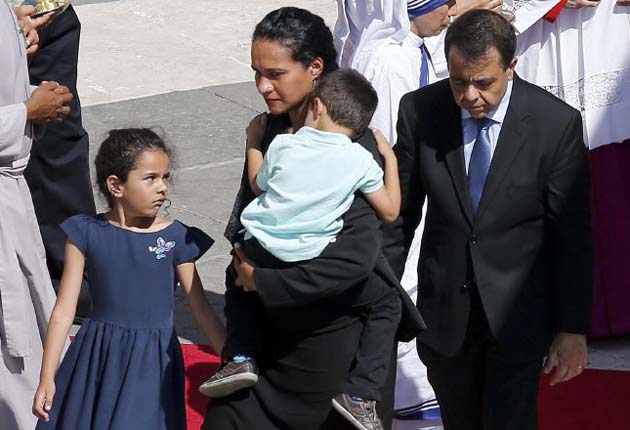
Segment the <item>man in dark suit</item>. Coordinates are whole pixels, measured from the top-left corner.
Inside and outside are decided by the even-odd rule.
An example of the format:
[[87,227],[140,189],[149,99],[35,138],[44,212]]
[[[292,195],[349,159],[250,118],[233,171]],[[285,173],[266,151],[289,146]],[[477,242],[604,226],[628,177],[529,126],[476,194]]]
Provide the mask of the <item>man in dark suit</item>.
[[[66,238],[58,224],[74,214],[96,214],[89,172],[89,137],[82,125],[80,101],[76,89],[78,56],[81,25],[73,7],[69,6],[65,11],[54,18],[50,25],[40,31],[40,48],[36,55],[29,59],[29,72],[32,85],[38,85],[43,81],[55,81],[68,87],[75,96],[72,102],[70,116],[62,123],[48,125],[44,134],[33,147],[28,167],[25,174],[33,199],[36,214],[45,247],[48,266],[55,290],[58,290],[63,268],[64,250]],[[77,315],[84,316],[89,312],[90,304],[89,292],[84,282],[78,304]]]
[[592,275],[592,252],[589,206],[589,174],[580,113],[543,90],[520,79],[514,72],[516,39],[513,28],[498,14],[478,9],[459,17],[448,31],[445,42],[450,78],[406,95],[401,102],[395,151],[398,157],[402,191],[401,221],[392,229],[387,254],[397,275],[401,275],[413,234],[420,221],[422,206],[427,199],[427,214],[418,268],[419,278],[418,306],[429,328],[418,337],[418,353],[428,368],[428,377],[436,391],[446,430],[513,430],[537,428],[537,392],[543,357],[547,355],[545,371],[552,372],[551,383],[566,381],[581,373],[587,361],[585,334],[589,329]]

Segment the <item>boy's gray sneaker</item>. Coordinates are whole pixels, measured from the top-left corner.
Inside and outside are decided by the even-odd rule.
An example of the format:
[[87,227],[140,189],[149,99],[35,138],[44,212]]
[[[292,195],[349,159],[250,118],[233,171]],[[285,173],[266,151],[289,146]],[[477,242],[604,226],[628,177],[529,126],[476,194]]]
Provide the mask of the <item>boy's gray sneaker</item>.
[[258,380],[258,370],[255,362],[252,358],[239,363],[232,361],[225,362],[214,375],[203,383],[199,388],[199,392],[206,396],[214,398],[227,396],[235,392],[244,388],[250,387],[256,384]]
[[376,401],[370,400],[357,399],[342,393],[335,397],[332,402],[334,409],[338,411],[341,415],[353,424],[357,429],[366,430],[384,430],[383,424],[376,411]]

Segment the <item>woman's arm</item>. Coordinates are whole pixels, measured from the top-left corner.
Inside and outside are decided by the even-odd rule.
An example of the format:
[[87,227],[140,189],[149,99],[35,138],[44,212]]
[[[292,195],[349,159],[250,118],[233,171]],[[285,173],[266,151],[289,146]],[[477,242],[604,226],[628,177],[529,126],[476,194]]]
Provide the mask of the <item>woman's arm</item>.
[[358,197],[344,217],[344,226],[336,241],[328,245],[319,257],[296,264],[288,268],[276,269],[254,267],[248,259],[235,259],[234,266],[239,276],[238,285],[244,285],[248,291],[257,291],[266,307],[291,307],[303,305],[328,297],[339,295],[365,281],[372,271],[381,252],[381,237],[380,228],[381,224],[374,211],[364,198]]
[[65,247],[64,268],[57,299],[49,323],[46,334],[40,377],[40,383],[35,395],[32,410],[37,417],[45,421],[49,419],[48,413],[51,409],[55,393],[55,387],[54,378],[59,365],[61,354],[74,318],[78,299],[83,277],[85,262],[85,256],[73,242],[68,240]]
[[225,341],[225,328],[208,302],[194,262],[188,262],[177,265],[177,272],[179,281],[185,293],[195,322],[206,338],[209,344],[213,349],[215,353],[220,354],[223,348]]

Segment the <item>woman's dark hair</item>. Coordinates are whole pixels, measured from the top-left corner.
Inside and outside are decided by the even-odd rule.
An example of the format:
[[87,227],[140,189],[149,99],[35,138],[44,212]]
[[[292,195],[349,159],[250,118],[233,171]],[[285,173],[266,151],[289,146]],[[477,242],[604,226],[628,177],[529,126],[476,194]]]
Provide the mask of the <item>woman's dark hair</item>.
[[510,23],[499,14],[488,10],[475,9],[464,14],[460,17],[448,28],[445,39],[445,52],[447,59],[451,48],[455,46],[462,54],[466,60],[474,63],[485,57],[489,48],[495,47],[501,56],[501,64],[504,70],[508,68],[515,55],[516,45],[516,37],[514,29]]
[[95,159],[95,164],[98,188],[105,197],[110,207],[113,207],[113,200],[106,183],[108,177],[113,175],[119,178],[124,184],[127,180],[129,172],[134,169],[141,154],[147,151],[162,151],[171,158],[172,150],[165,144],[164,140],[151,129],[143,128],[130,128],[128,129],[116,129],[109,131],[108,136],[101,145]]
[[279,42],[291,51],[293,59],[308,68],[316,58],[321,57],[324,63],[324,74],[338,69],[337,61],[337,53],[334,46],[333,35],[322,18],[306,10],[293,7],[284,7],[268,13],[255,28],[253,35],[253,41],[260,39]]

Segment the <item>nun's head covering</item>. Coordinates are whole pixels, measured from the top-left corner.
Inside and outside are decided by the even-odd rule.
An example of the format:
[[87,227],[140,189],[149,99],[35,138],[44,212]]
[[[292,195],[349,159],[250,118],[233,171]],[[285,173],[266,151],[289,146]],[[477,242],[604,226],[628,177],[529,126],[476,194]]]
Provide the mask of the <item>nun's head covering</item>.
[[338,0],[338,17],[335,27],[334,33],[339,65],[343,67],[353,67],[353,58],[359,53],[372,51],[385,43],[400,43],[406,38],[410,30],[410,25],[406,0]]
[[424,15],[434,10],[447,3],[450,0],[407,0],[407,9],[409,18],[414,18],[419,16]]

